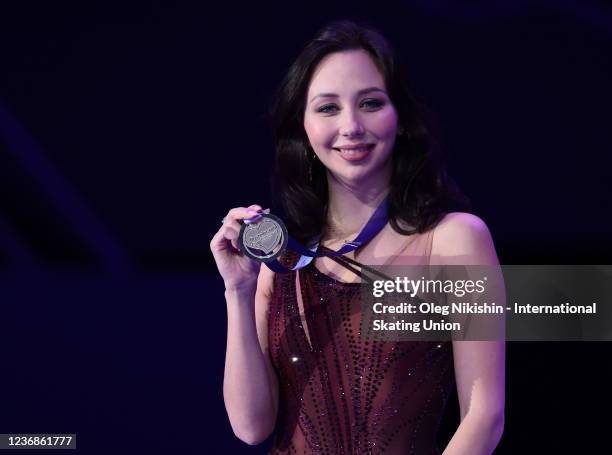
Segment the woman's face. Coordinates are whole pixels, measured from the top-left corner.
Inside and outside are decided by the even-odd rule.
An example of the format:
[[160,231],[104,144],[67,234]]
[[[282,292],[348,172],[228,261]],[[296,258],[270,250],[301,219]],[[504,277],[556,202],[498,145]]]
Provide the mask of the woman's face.
[[[313,73],[307,93],[306,106],[304,116],[304,127],[311,146],[317,156],[334,178],[350,185],[361,183],[387,183],[390,177],[391,161],[390,157],[396,138],[398,123],[397,113],[386,91],[383,77],[366,51],[360,50],[353,50],[329,54],[321,61]],[[360,146],[351,151],[348,147]]]

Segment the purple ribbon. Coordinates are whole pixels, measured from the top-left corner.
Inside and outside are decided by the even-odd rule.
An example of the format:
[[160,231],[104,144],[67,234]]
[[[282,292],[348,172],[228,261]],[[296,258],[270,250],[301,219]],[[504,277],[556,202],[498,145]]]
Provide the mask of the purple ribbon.
[[375,235],[379,233],[386,224],[388,220],[388,216],[387,212],[388,206],[388,194],[379,205],[366,224],[354,240],[347,242],[337,251],[321,252],[317,251],[319,245],[318,241],[311,250],[305,247],[290,236],[288,238],[287,250],[288,249],[301,255],[296,264],[293,268],[288,268],[283,265],[276,259],[264,263],[273,271],[279,273],[285,273],[305,267],[315,257],[329,256],[331,257],[340,256],[352,251],[370,241]]

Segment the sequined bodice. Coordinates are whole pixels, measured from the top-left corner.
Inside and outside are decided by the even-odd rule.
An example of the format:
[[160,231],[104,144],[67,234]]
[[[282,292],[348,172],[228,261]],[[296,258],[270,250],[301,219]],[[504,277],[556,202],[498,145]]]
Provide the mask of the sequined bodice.
[[274,292],[269,311],[269,352],[279,380],[279,407],[275,439],[270,454],[437,454],[436,433],[448,396],[454,384],[452,343],[415,342],[363,341],[359,333],[360,317],[359,284],[341,282],[321,273],[312,263],[298,272],[307,331],[303,325],[297,301],[296,272],[275,275]]

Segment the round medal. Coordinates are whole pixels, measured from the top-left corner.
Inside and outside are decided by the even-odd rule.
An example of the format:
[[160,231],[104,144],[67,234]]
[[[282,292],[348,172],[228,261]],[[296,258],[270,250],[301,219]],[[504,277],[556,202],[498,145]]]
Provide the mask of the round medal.
[[268,262],[274,260],[284,252],[288,242],[288,231],[281,219],[274,215],[266,213],[261,213],[262,219],[257,222],[248,224],[244,223],[242,224],[239,235],[239,244],[242,252],[252,259],[261,262]]

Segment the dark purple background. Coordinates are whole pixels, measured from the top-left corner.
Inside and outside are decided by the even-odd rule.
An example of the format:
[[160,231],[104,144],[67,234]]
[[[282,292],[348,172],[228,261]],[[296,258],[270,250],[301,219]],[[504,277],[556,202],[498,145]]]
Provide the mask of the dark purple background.
[[[268,6],[263,3],[174,6],[169,2],[110,4],[106,2],[13,2],[20,6],[0,6],[0,335],[1,369],[0,432],[77,433],[78,453],[265,453],[265,445],[251,448],[234,438],[222,404],[222,383],[226,326],[223,286],[207,246],[229,207],[257,203],[268,208],[272,146],[264,115],[275,88],[303,45],[328,20],[346,17],[368,20],[390,38],[410,65],[413,84],[431,112],[453,175],[491,229],[502,264],[610,264],[610,209],[612,88],[612,5],[595,1],[418,1],[407,2],[339,2],[331,6],[314,2]],[[610,347],[605,343],[508,343],[507,425],[499,453],[574,453],[569,446],[604,449],[610,445],[597,409],[608,411],[610,403]],[[459,412],[453,396],[444,422],[441,443],[451,436]]]

